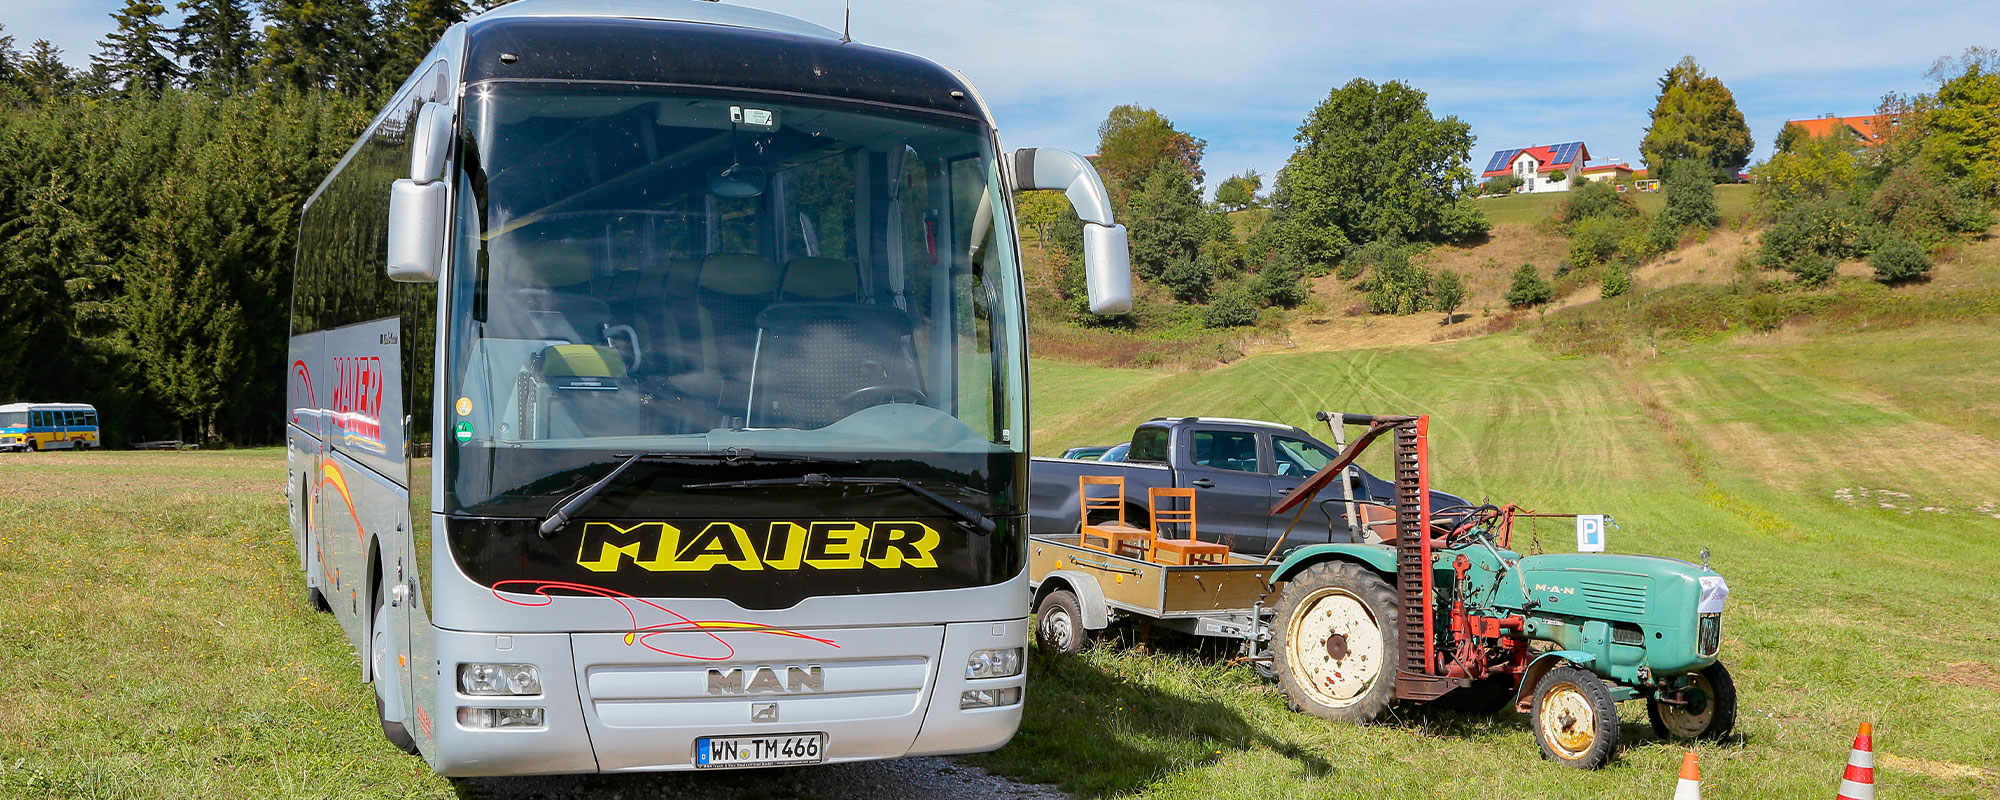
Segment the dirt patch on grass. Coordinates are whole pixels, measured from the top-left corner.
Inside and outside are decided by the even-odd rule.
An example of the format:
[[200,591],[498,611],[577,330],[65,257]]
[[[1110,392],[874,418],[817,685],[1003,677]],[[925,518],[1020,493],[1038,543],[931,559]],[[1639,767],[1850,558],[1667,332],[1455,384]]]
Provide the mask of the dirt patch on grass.
[[2000,772],[1990,768],[1975,767],[1958,763],[1917,758],[1904,757],[1883,753],[1881,757],[1881,766],[1891,770],[1921,774],[1936,778],[1947,779],[1976,779],[1993,780],[2000,779]]
[[1933,683],[1981,689],[2000,692],[2000,670],[1989,664],[1981,662],[1968,661],[1948,663],[1940,673],[1926,676]]

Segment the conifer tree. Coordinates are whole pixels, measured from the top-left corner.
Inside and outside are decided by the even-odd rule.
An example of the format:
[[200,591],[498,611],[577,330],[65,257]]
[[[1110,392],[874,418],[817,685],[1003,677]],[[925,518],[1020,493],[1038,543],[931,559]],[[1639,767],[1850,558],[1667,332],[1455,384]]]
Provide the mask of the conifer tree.
[[1157,279],[1176,261],[1194,259],[1198,255],[1202,232],[1200,196],[1194,185],[1194,179],[1181,162],[1173,158],[1161,158],[1130,202],[1129,232],[1131,243],[1131,259],[1134,270],[1147,279]]
[[1717,78],[1707,75],[1690,54],[1671,67],[1659,81],[1660,92],[1651,115],[1652,121],[1640,145],[1641,155],[1656,178],[1665,178],[1683,159],[1695,159],[1713,172],[1712,181],[1731,180],[1747,163],[1753,147],[1750,131],[1728,88]]
[[147,0],[126,0],[125,7],[111,15],[117,24],[117,28],[99,43],[100,52],[92,57],[93,68],[99,81],[109,87],[123,90],[129,94],[155,97],[174,84],[181,74],[169,30],[158,19],[166,13],[164,6]]
[[186,79],[190,85],[226,89],[241,87],[246,83],[259,45],[251,24],[250,11],[245,0],[182,0],[177,7],[186,14],[177,35],[176,48],[187,64]]
[[31,44],[28,56],[20,62],[18,80],[24,92],[37,102],[43,102],[68,95],[76,89],[76,78],[74,72],[61,59],[62,49],[45,39],[37,39]]
[[5,25],[0,23],[0,86],[13,84],[16,79],[20,55],[14,48],[14,37],[10,35],[4,35]]
[[442,36],[446,29],[465,18],[470,10],[464,0],[389,0],[383,7],[383,21],[388,49],[379,74],[385,91],[391,91],[415,69],[418,62]]
[[269,23],[264,31],[261,64],[267,78],[280,84],[305,89],[328,89],[349,93],[365,93],[374,87],[375,69],[380,65],[384,51],[374,7],[366,0],[259,0],[259,8]]
[[0,226],[0,285],[8,286],[9,302],[0,305],[0,395],[20,396],[67,387],[67,378],[76,373],[68,314],[71,306],[67,280],[79,265],[98,261],[94,233],[74,208],[69,182],[59,171],[50,170],[38,184],[26,192],[20,216]]

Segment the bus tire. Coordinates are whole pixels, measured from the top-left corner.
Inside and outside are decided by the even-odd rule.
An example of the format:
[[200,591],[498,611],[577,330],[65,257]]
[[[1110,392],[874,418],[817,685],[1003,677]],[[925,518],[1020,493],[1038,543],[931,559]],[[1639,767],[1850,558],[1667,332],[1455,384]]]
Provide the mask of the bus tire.
[[29,439],[27,449],[32,452],[39,452],[41,449],[39,440],[33,439]]
[[308,585],[307,590],[307,599],[309,607],[315,611],[323,613],[331,613],[332,609],[329,602],[319,587]]

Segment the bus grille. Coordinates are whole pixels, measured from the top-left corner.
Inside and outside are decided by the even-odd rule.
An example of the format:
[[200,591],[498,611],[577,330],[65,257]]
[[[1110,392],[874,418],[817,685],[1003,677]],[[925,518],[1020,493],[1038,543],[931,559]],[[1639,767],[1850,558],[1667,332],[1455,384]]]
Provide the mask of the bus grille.
[[1698,656],[1705,658],[1713,657],[1719,652],[1720,632],[1720,613],[1700,614],[1698,625]]

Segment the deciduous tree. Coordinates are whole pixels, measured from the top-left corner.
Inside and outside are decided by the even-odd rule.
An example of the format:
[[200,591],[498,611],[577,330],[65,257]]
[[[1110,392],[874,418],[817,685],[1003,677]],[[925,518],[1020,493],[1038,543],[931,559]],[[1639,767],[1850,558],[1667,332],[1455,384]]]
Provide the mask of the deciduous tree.
[[1298,146],[1278,178],[1272,201],[1287,247],[1322,269],[1333,264],[1350,244],[1386,239],[1434,241],[1472,230],[1483,231],[1483,215],[1470,207],[1451,214],[1471,188],[1472,174],[1465,165],[1474,140],[1466,123],[1453,116],[1437,118],[1429,110],[1425,93],[1397,80],[1379,84],[1358,78],[1331,92],[1303,122],[1296,137]]
[[1100,125],[1098,152],[1095,163],[1106,184],[1116,211],[1123,211],[1131,197],[1138,192],[1164,159],[1174,161],[1197,185],[1203,181],[1202,160],[1206,142],[1174,127],[1170,120],[1153,109],[1128,104],[1114,107]]

